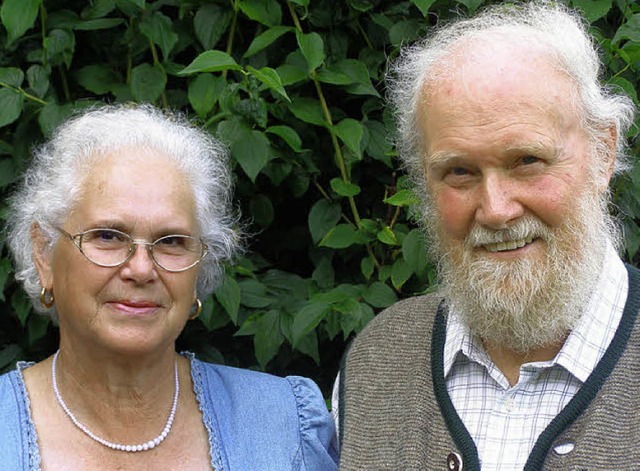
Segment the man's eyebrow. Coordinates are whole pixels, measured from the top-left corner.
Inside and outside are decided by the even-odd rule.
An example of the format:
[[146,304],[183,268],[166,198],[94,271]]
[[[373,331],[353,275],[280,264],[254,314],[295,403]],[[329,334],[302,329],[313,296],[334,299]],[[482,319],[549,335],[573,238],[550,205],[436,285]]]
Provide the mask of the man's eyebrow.
[[453,163],[459,162],[469,156],[462,153],[451,151],[437,151],[427,156],[426,161],[426,168],[437,168],[449,165]]
[[563,149],[559,146],[555,146],[551,147],[538,142],[515,142],[507,146],[505,150],[509,153],[527,153],[535,155],[541,155],[551,157],[558,157],[561,153]]

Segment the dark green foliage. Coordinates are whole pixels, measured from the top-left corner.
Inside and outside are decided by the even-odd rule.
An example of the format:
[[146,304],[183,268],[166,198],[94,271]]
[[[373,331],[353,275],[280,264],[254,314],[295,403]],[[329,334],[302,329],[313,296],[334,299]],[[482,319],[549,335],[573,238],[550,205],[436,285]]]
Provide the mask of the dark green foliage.
[[[394,125],[383,103],[386,59],[398,55],[396,49],[457,12],[466,16],[487,2],[480,0],[340,0],[47,0],[3,0],[0,15],[0,190],[4,199],[28,161],[30,148],[43,140],[73,109],[99,102],[146,101],[186,112],[230,147],[236,182],[236,196],[251,236],[246,256],[228,270],[223,286],[205,303],[201,318],[189,324],[179,340],[179,347],[197,352],[203,359],[265,370],[278,374],[295,373],[313,377],[328,392],[346,341],[382,309],[398,299],[433,288],[435,268],[426,260],[424,239],[408,220],[408,207],[416,200],[409,192],[390,143]],[[640,5],[628,0],[575,0],[571,3],[584,11],[603,50],[607,81],[637,98],[640,73]],[[57,333],[48,320],[35,314],[12,276],[11,264],[4,248],[0,262],[0,371],[8,370],[17,359],[40,359],[54,351]],[[640,244],[640,170],[615,185],[615,201],[625,218],[627,258],[635,262]]]

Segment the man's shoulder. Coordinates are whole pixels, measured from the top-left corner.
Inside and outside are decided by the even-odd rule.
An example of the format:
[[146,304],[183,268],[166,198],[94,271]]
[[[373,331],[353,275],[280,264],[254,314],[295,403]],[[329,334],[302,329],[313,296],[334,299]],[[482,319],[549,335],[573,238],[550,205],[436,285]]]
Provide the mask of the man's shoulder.
[[387,308],[370,321],[360,335],[366,335],[374,331],[394,331],[411,325],[428,326],[430,327],[432,323],[438,308],[443,298],[438,292],[412,297],[400,301]]

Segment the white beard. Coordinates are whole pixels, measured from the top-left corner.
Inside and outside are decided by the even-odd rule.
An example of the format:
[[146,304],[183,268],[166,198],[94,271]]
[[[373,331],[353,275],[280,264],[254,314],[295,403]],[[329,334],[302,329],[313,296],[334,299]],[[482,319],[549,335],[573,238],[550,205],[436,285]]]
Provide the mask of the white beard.
[[[495,346],[511,349],[520,353],[527,353],[537,348],[562,342],[574,327],[587,306],[601,269],[608,240],[614,241],[616,237],[615,225],[607,211],[607,198],[598,196],[590,189],[577,199],[574,211],[568,211],[569,217],[560,227],[550,228],[533,216],[523,217],[508,229],[492,230],[477,226],[472,229],[464,244],[444,241],[437,227],[429,228],[430,235],[436,236],[435,250],[438,255],[441,286],[450,309],[468,326],[473,334]],[[526,256],[513,260],[500,260],[490,256],[479,246],[484,244],[523,239],[531,236],[539,239],[537,244],[544,244],[542,257]],[[438,220],[432,214],[431,221]]]

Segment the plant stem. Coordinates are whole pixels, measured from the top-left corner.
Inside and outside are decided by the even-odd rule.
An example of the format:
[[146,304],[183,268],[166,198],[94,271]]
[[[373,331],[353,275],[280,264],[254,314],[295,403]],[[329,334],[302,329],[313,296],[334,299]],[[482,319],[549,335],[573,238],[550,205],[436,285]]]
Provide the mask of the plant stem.
[[46,105],[49,103],[39,98],[28,93],[23,89],[18,87],[14,87],[4,82],[0,82],[0,87],[3,87],[12,90],[17,93],[21,94],[26,98],[42,105]]
[[[159,56],[158,55],[157,50],[153,41],[149,40],[150,47],[153,59],[155,65],[162,67],[163,67],[159,60]],[[163,90],[161,94],[161,99],[163,108],[168,108],[168,102],[165,91]]]
[[[238,6],[237,1],[234,1],[233,4],[234,13],[229,31],[227,39],[226,53],[230,56],[233,50],[233,45],[235,33],[237,26],[237,20],[239,7]],[[222,76],[226,81],[228,70],[224,70],[222,72]]]

